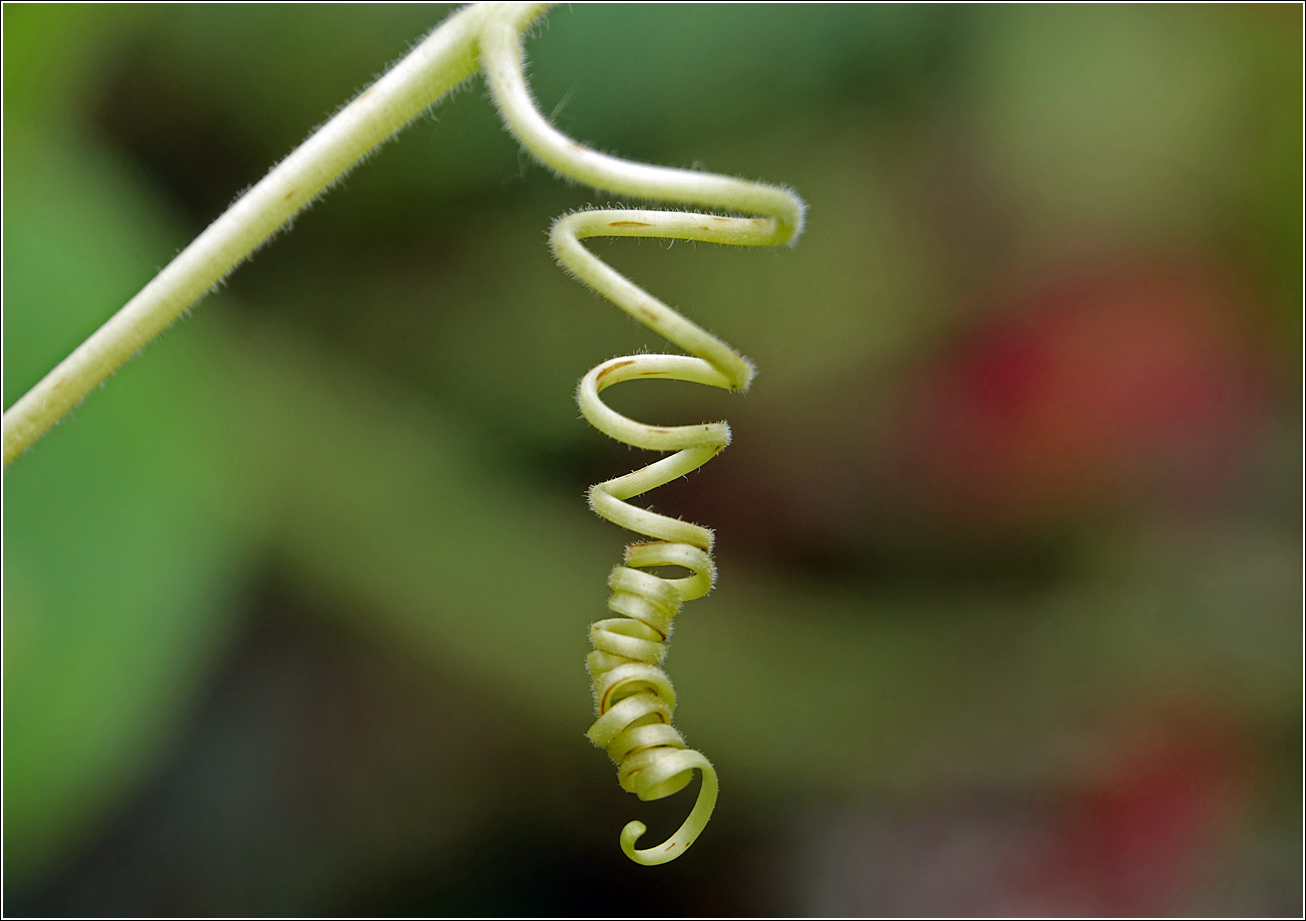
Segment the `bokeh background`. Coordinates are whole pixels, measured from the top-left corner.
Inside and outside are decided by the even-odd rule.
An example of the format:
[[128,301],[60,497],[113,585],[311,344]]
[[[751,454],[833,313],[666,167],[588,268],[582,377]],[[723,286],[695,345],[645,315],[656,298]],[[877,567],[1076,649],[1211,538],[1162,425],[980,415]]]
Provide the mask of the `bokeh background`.
[[[717,529],[720,587],[684,612],[668,664],[681,698],[677,724],[719,766],[723,794],[714,820],[687,858],[653,871],[626,863],[616,835],[631,817],[667,833],[689,808],[688,794],[647,805],[619,791],[610,763],[584,739],[591,708],[583,658],[625,535],[586,510],[583,489],[646,460],[585,426],[571,399],[576,379],[603,358],[663,343],[555,269],[544,236],[553,216],[605,198],[559,181],[517,151],[477,80],[372,158],[4,473],[4,900],[7,913],[63,915],[604,914],[634,904],[639,914],[1301,914],[1302,15],[1300,7],[583,6],[557,9],[527,48],[541,108],[574,137],[628,157],[788,183],[810,203],[810,229],[797,248],[773,253],[628,241],[597,244],[604,257],[756,360],[760,377],[746,398],[676,384],[617,390],[616,405],[649,421],[731,420],[736,443],[702,471],[651,496],[653,506]],[[4,406],[8,406],[265,171],[445,15],[443,6],[4,6]]]

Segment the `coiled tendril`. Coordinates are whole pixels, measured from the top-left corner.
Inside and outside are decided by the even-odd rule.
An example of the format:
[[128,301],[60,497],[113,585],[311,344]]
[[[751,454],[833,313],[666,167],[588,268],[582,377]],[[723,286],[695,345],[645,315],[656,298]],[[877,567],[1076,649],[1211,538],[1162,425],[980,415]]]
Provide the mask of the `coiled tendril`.
[[[681,603],[705,595],[715,582],[710,529],[648,511],[626,501],[697,469],[730,443],[727,423],[662,427],[636,422],[608,408],[598,395],[613,384],[639,379],[677,379],[733,390],[746,390],[755,372],[751,363],[728,346],[606,265],[580,243],[591,237],[650,237],[749,246],[791,244],[803,230],[804,204],[787,189],[704,173],[629,162],[591,150],[556,131],[535,107],[524,78],[520,32],[539,12],[539,4],[502,4],[500,15],[490,17],[481,35],[480,51],[489,86],[508,126],[528,152],[565,177],[616,194],[704,207],[750,217],[663,210],[584,210],[562,216],[553,225],[550,244],[557,259],[572,275],[690,354],[644,354],[614,358],[595,367],[579,383],[577,398],[584,417],[604,434],[633,447],[677,452],[635,472],[592,486],[588,497],[596,514],[654,541],[630,544],[609,579],[609,609],[618,616],[591,624],[592,651],[588,658],[598,717],[586,735],[617,762],[620,786],[647,801],[671,795],[686,786],[697,768],[703,781],[692,813],[673,836],[657,847],[637,850],[634,845],[647,828],[639,821],[627,823],[619,841],[629,858],[647,866],[664,863],[684,853],[708,822],[717,798],[717,778],[711,763],[670,725],[676,701],[671,682],[660,665]],[[642,570],[667,565],[690,570],[690,577],[669,579]]]

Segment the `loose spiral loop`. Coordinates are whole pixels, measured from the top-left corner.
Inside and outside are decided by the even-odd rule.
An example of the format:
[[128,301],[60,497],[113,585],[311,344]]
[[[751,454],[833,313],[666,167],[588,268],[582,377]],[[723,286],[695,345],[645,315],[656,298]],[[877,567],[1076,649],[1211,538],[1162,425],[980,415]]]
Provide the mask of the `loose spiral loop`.
[[[608,609],[618,616],[594,622],[589,629],[593,650],[586,659],[593,682],[597,718],[586,734],[617,763],[619,785],[648,802],[684,789],[698,769],[703,781],[690,816],[668,840],[653,848],[635,848],[646,827],[636,820],[625,825],[619,843],[629,858],[647,866],[664,863],[684,852],[707,824],[717,799],[718,784],[714,766],[670,725],[677,697],[661,664],[681,603],[707,595],[715,581],[712,530],[637,507],[626,501],[699,468],[731,442],[726,422],[665,427],[636,422],[607,407],[599,397],[607,387],[633,380],[680,380],[737,391],[747,390],[755,372],[751,363],[724,343],[615,271],[580,243],[593,237],[646,237],[749,246],[791,244],[802,231],[805,205],[788,189],[699,172],[628,162],[589,149],[557,132],[537,110],[525,83],[520,31],[539,12],[536,4],[503,4],[502,16],[490,17],[481,37],[482,62],[491,91],[510,130],[531,153],[562,175],[597,188],[633,197],[694,205],[751,216],[660,210],[582,210],[556,219],[549,241],[556,259],[572,275],[689,354],[647,354],[618,357],[598,365],[581,379],[576,396],[585,419],[610,438],[635,447],[676,453],[635,471],[590,488],[590,507],[603,518],[653,540],[627,546],[623,564],[611,571]],[[643,570],[671,566],[689,570],[687,578],[665,578]]]

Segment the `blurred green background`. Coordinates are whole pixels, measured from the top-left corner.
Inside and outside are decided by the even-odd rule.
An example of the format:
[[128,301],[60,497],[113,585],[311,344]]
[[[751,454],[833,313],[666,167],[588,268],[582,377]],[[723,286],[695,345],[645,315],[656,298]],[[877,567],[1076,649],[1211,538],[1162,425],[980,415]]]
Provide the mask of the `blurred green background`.
[[[631,817],[668,833],[690,806],[683,796],[645,805],[618,790],[610,763],[582,737],[592,717],[583,654],[625,535],[587,512],[582,490],[645,460],[585,426],[571,398],[576,379],[602,359],[662,343],[556,270],[544,237],[553,216],[606,198],[558,181],[518,151],[476,80],[379,152],[4,473],[4,899],[7,912],[38,915],[603,914],[632,896],[643,914],[1297,914],[1301,913],[1301,556],[1302,36],[1301,7],[580,6],[555,10],[527,49],[539,104],[571,136],[628,157],[786,183],[809,202],[809,231],[795,250],[764,252],[628,241],[596,244],[606,259],[755,359],[760,378],[743,399],[676,384],[613,393],[615,406],[650,421],[731,420],[736,443],[703,470],[650,496],[652,506],[717,529],[720,587],[683,615],[668,666],[681,698],[677,724],[719,767],[723,796],[712,824],[687,858],[652,871],[625,862],[616,835]],[[442,6],[58,6],[4,5],[4,403],[6,407],[113,312],[234,198],[445,15]]]

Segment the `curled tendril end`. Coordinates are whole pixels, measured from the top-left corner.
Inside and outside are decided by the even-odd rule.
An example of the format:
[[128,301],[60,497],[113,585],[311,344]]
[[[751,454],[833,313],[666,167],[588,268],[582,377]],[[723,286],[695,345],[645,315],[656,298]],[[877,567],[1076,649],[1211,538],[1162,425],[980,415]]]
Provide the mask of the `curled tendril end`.
[[[618,784],[647,802],[681,791],[697,769],[703,780],[690,815],[668,840],[641,851],[634,846],[647,829],[641,821],[630,821],[620,834],[621,849],[632,861],[648,867],[669,862],[688,850],[710,820],[718,794],[717,773],[703,754],[689,747],[671,722],[677,699],[662,664],[674,620],[684,602],[705,596],[715,584],[712,530],[631,504],[627,501],[698,469],[731,442],[726,423],[658,427],[631,419],[605,405],[599,394],[618,383],[654,379],[686,381],[738,392],[747,390],[756,373],[752,362],[602,261],[581,242],[591,238],[638,237],[756,247],[792,245],[803,231],[807,209],[801,199],[786,188],[705,173],[623,161],[588,148],[559,133],[539,111],[525,81],[520,29],[540,13],[539,5],[504,5],[485,21],[479,44],[487,82],[507,126],[531,155],[568,180],[630,198],[694,207],[705,210],[595,208],[569,212],[554,220],[548,236],[551,250],[564,271],[688,354],[629,354],[602,363],[583,376],[576,393],[582,416],[600,432],[628,446],[669,454],[651,465],[589,488],[588,502],[595,514],[650,540],[628,545],[624,561],[609,576],[611,617],[591,624],[592,653],[586,658],[595,694],[596,719],[586,735],[618,764]],[[689,570],[689,577],[671,578],[646,571],[667,567]]]

